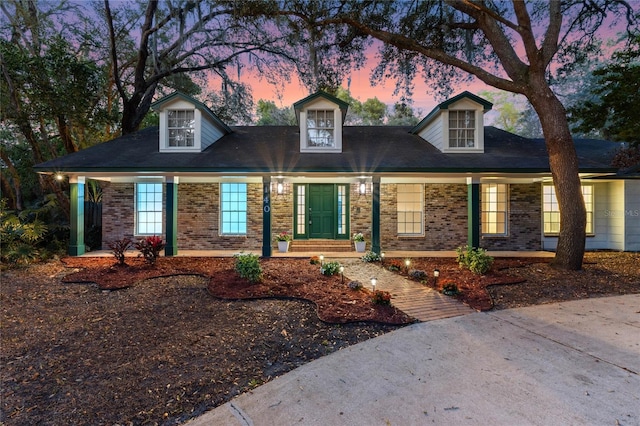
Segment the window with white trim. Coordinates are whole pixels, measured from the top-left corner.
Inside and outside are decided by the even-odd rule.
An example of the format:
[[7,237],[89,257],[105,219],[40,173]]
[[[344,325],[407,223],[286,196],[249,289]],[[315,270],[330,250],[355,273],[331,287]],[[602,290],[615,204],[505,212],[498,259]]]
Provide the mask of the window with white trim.
[[481,184],[482,196],[481,206],[482,222],[482,231],[483,235],[503,236],[507,234],[508,206],[508,184],[491,184]]
[[307,110],[307,145],[310,147],[335,147],[335,139],[334,135],[335,129],[335,125],[334,110]]
[[471,110],[449,110],[449,148],[471,148],[475,147],[475,132],[476,128],[475,117],[475,111]]
[[424,209],[423,205],[424,195],[423,196],[424,186],[421,184],[397,184],[397,231],[399,236],[418,236],[423,235],[423,213]]
[[[543,226],[545,235],[557,235],[560,231],[560,212],[558,202],[556,196],[554,185],[543,185]],[[585,229],[587,234],[594,234],[593,220],[594,210],[593,185],[582,185],[581,188],[586,210],[586,227]]]
[[220,183],[220,190],[221,210],[220,229],[221,235],[247,235],[247,183]]
[[194,110],[168,110],[167,113],[168,139],[168,147],[194,147],[195,125],[195,114]]
[[135,188],[135,201],[136,235],[158,235],[162,234],[163,189],[161,183],[136,183]]

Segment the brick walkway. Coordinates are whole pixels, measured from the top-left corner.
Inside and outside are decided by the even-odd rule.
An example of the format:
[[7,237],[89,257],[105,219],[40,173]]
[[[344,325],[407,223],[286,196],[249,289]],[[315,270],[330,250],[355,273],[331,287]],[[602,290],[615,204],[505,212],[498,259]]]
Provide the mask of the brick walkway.
[[377,281],[376,289],[390,292],[392,296],[392,304],[399,309],[420,321],[427,321],[469,314],[477,311],[451,297],[443,295],[438,292],[416,282],[408,280],[401,276],[385,269],[375,263],[366,263],[359,259],[349,258],[344,258],[339,260],[345,268],[344,276],[352,281],[359,281],[367,288],[371,288],[371,278],[375,277]]

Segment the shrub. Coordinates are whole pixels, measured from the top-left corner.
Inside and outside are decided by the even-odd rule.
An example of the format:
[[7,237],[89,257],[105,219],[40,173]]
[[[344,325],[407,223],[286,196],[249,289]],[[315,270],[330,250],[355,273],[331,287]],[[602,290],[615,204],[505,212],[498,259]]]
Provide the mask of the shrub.
[[134,245],[131,239],[125,237],[121,240],[112,241],[107,246],[112,250],[113,254],[117,261],[119,265],[126,265],[125,258],[125,252]]
[[391,271],[401,271],[404,266],[403,262],[400,260],[396,259],[392,259],[389,263],[388,269]]
[[164,249],[165,245],[162,239],[158,236],[148,236],[135,244],[135,248],[140,251],[140,253],[144,258],[146,262],[153,265],[156,261],[160,254],[160,251]]
[[387,305],[387,306],[391,305],[391,295],[389,292],[380,290],[376,290],[373,292],[372,299],[372,303],[379,305]]
[[364,236],[362,233],[354,233],[352,237],[353,241],[356,242],[361,242],[365,241]]
[[421,270],[412,270],[409,272],[409,276],[413,279],[417,281],[422,281],[427,279],[427,275],[425,271]]
[[358,281],[352,281],[348,283],[348,287],[352,290],[357,291],[361,290],[363,287],[362,283]]
[[460,267],[465,267],[475,274],[479,275],[483,275],[490,269],[494,259],[490,256],[486,254],[486,250],[479,248],[474,248],[467,245],[464,248],[460,247],[456,249],[458,263]]
[[6,209],[6,200],[0,200],[0,240],[2,244],[2,249],[0,255],[1,260],[13,264],[28,264],[39,260],[42,256],[40,249],[40,244],[44,242],[49,233],[48,226],[35,217],[30,217],[29,211],[24,211],[19,215],[14,214]]
[[364,262],[377,262],[381,260],[380,256],[376,253],[372,251],[368,251],[362,256],[361,260]]
[[312,256],[310,259],[310,264],[314,265],[318,264],[319,265],[321,263],[319,257],[317,256]]
[[258,283],[262,278],[262,270],[259,261],[259,255],[248,253],[242,253],[234,255],[235,261],[235,270],[239,275],[241,277],[252,283]]
[[330,261],[332,262],[327,262],[322,265],[320,269],[320,272],[324,275],[330,276],[335,274],[338,273],[340,266],[341,266],[339,262],[335,261]]
[[442,289],[442,293],[449,296],[453,296],[457,295],[461,292],[460,291],[455,283],[447,283],[443,285]]

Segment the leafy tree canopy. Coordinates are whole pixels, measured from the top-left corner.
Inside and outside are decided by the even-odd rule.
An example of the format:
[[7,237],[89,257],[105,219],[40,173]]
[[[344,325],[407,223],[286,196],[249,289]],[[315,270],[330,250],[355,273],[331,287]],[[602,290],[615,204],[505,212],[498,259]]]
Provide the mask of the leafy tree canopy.
[[631,41],[625,49],[614,53],[610,61],[593,72],[596,84],[592,86],[590,92],[591,98],[577,104],[569,110],[574,129],[581,132],[598,132],[605,138],[618,141],[626,141],[636,146],[640,145],[640,104],[638,100],[640,93],[640,32]]

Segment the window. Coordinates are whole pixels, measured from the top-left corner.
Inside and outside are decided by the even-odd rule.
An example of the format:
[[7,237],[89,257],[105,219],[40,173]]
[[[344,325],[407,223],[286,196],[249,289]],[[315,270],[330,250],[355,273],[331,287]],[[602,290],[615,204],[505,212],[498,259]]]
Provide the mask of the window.
[[135,189],[135,199],[136,235],[158,235],[162,233],[162,227],[163,195],[162,184],[158,183],[137,183]]
[[309,110],[307,113],[307,137],[309,147],[335,147],[334,133],[335,125],[334,112],[331,110]]
[[[545,185],[543,188],[543,214],[544,234],[558,234],[560,231],[560,214],[559,207],[555,193],[555,187],[551,185]],[[593,201],[593,185],[582,185],[582,194],[584,199],[586,211],[586,234],[594,234],[593,219],[594,204]]]
[[220,183],[221,195],[221,234],[226,235],[246,235],[247,231],[247,183]]
[[508,188],[507,184],[482,184],[482,233],[486,235],[507,235]]
[[338,228],[337,232],[339,235],[343,235],[347,233],[347,212],[348,208],[347,203],[347,189],[346,185],[338,185],[337,188],[338,193],[337,196],[337,202]]
[[410,236],[423,234],[423,184],[397,184],[397,210],[398,220],[397,227],[398,235]]
[[471,110],[451,110],[449,113],[449,148],[473,148],[475,145],[475,111]]
[[167,112],[168,116],[168,147],[194,147],[194,142],[195,126],[194,111],[192,110],[170,110]]
[[297,190],[296,199],[297,204],[296,215],[296,233],[300,235],[306,234],[306,194],[305,196],[306,189],[306,185],[296,185]]

